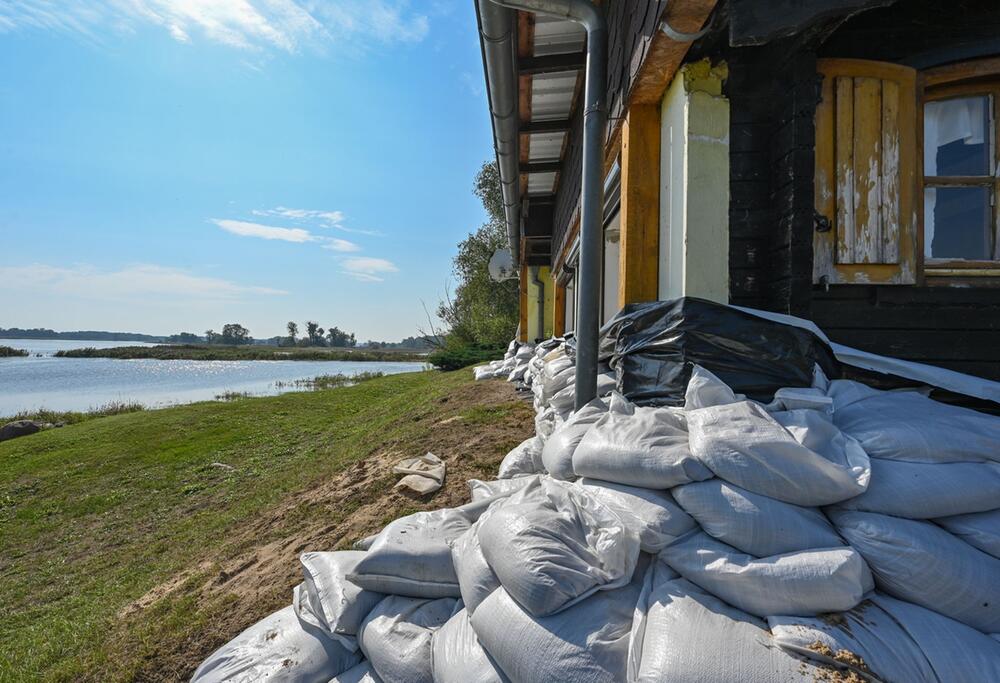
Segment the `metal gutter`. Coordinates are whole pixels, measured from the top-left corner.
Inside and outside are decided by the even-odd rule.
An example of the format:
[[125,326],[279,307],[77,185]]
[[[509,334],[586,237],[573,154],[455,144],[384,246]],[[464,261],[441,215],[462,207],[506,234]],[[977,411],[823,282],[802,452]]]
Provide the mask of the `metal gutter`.
[[521,209],[519,178],[518,95],[516,51],[516,43],[514,37],[515,13],[489,0],[477,0],[477,13],[486,82],[494,136],[496,157],[500,175],[509,246],[515,263],[520,262]]
[[[603,159],[607,120],[606,88],[608,32],[604,12],[589,0],[479,0],[481,24],[485,24],[485,4],[494,3],[498,6],[552,16],[582,24],[587,33],[587,58],[584,104],[583,164],[581,192],[581,212],[579,278],[576,329],[577,346],[576,359],[575,404],[578,410],[596,397],[601,293],[601,275],[603,255],[603,203],[604,188]],[[515,148],[517,122],[515,117]]]

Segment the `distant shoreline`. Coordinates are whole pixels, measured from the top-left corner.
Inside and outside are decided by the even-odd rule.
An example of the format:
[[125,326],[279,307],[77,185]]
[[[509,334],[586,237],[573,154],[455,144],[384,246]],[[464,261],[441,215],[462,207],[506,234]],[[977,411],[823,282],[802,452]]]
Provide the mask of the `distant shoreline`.
[[237,346],[205,345],[162,345],[158,346],[126,346],[106,348],[83,348],[57,351],[54,356],[68,358],[93,358],[228,361],[263,360],[384,362],[425,362],[428,354],[410,351],[386,349],[358,349],[319,347],[280,347],[253,345]]

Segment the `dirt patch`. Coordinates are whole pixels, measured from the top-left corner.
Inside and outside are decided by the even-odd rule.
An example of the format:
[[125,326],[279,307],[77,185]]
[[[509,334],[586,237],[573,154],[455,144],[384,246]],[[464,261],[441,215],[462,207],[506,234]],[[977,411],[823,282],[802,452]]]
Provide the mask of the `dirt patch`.
[[[145,681],[188,681],[194,667],[211,652],[246,627],[291,601],[291,589],[302,580],[298,557],[304,551],[348,549],[355,541],[377,532],[391,520],[412,512],[459,505],[469,501],[468,478],[492,478],[505,452],[534,432],[530,406],[518,398],[512,386],[500,380],[464,385],[438,401],[433,410],[409,417],[427,423],[427,429],[405,442],[379,442],[379,435],[372,434],[372,453],[348,466],[342,473],[286,498],[282,503],[237,531],[227,546],[199,564],[170,578],[121,611],[122,640],[128,641],[128,625],[153,618],[153,612],[167,600],[192,600],[198,611],[217,615],[182,642],[161,644],[134,679]],[[411,498],[392,489],[399,477],[390,471],[398,460],[431,451],[447,463],[447,475],[443,488],[425,500]],[[494,417],[470,421],[460,417],[473,408]]]

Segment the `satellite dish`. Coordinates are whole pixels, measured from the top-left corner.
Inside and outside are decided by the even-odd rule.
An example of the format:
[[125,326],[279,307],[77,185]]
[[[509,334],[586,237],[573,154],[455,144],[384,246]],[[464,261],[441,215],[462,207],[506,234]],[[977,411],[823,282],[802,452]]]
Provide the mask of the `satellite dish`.
[[495,282],[500,282],[518,277],[518,272],[511,253],[510,249],[499,249],[491,256],[488,266],[489,275]]

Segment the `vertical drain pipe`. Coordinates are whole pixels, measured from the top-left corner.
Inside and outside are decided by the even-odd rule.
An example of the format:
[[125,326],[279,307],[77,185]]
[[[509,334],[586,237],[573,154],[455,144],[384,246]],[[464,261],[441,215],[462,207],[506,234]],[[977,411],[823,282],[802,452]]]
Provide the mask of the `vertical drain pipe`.
[[545,282],[539,278],[540,266],[532,266],[532,281],[538,289],[537,303],[538,307],[537,316],[537,322],[538,338],[545,338],[544,320],[545,312]]
[[585,82],[583,156],[581,211],[578,313],[576,324],[577,348],[576,360],[575,405],[577,410],[596,397],[601,291],[603,205],[604,201],[603,172],[604,139],[607,121],[606,87],[608,29],[603,11],[589,0],[491,0],[504,7],[543,14],[579,23],[587,30],[587,60]]

